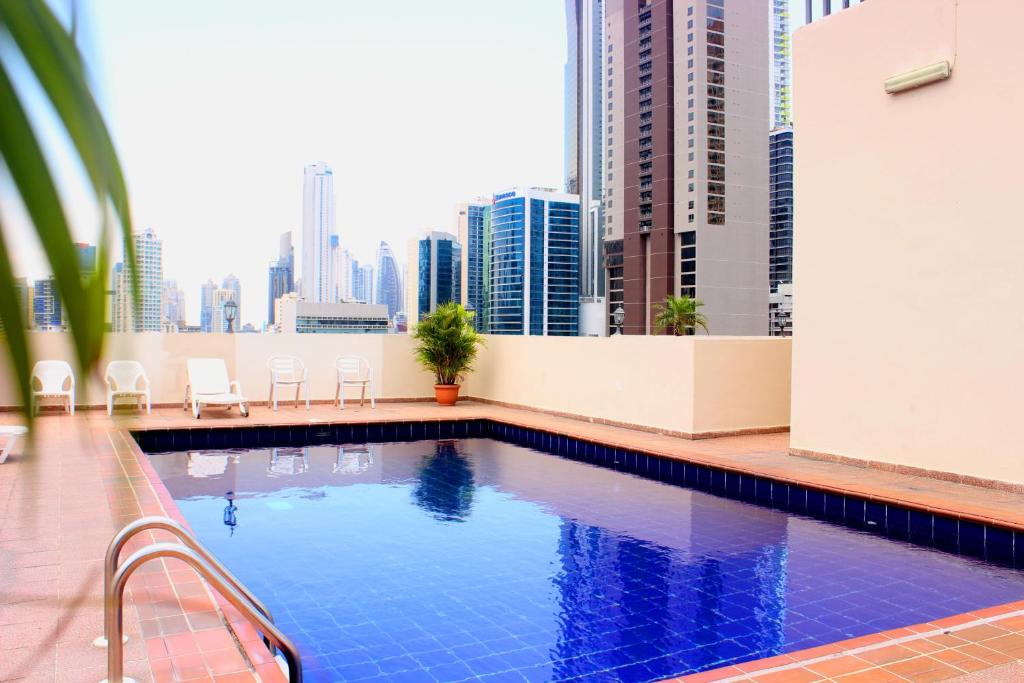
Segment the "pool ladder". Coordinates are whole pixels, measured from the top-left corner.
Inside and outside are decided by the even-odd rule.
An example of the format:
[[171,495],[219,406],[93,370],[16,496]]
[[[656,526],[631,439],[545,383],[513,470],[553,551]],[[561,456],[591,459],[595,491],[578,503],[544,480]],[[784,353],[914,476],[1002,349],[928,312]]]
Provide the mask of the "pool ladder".
[[[263,639],[273,656],[278,648],[287,662],[289,683],[302,683],[301,659],[293,643],[276,626],[268,608],[247,588],[181,524],[167,517],[159,516],[147,516],[131,522],[115,535],[108,547],[104,565],[104,635],[94,640],[94,645],[107,648],[107,680],[103,683],[135,683],[123,676],[123,646],[127,639],[123,634],[123,598],[127,581],[138,568],[152,560],[167,557],[181,560],[189,565],[223,596],[263,634]],[[146,530],[161,530],[174,534],[182,543],[153,543],[135,552],[118,568],[118,562],[121,551],[128,541],[136,535]]]

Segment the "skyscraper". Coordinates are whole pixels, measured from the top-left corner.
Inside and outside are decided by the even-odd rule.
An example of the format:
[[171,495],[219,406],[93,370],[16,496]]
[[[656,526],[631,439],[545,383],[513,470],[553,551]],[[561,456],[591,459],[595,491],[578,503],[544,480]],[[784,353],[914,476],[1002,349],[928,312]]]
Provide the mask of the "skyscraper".
[[331,235],[330,285],[330,303],[350,301],[352,297],[352,268],[353,260],[349,251],[341,246],[340,241],[337,235]]
[[[604,78],[603,53],[603,0],[566,0],[568,54],[565,69],[565,140],[566,192],[580,195],[579,244],[579,293],[585,300],[603,307],[605,292],[605,277],[603,259],[603,244],[605,231],[603,205],[603,139],[606,126],[602,95]],[[614,132],[614,126],[609,121],[607,125],[609,137]],[[593,330],[585,333],[601,334],[601,330]],[[609,69],[608,80],[612,81],[613,75]]]
[[374,270],[372,265],[368,264],[360,265],[358,261],[353,260],[352,277],[352,284],[353,298],[356,302],[367,303],[375,303],[374,298]]
[[114,332],[161,332],[163,293],[163,281],[162,242],[150,228],[133,235],[137,268],[136,281],[138,288],[137,297],[133,299],[131,291],[132,276],[130,266],[120,263],[114,267],[114,301],[112,321]]
[[625,334],[653,333],[656,308],[669,295],[688,294],[702,301],[712,334],[762,335],[768,332],[768,148],[770,4],[763,2],[727,3],[723,0],[654,0],[640,5],[622,0],[606,0],[607,103],[605,222],[609,292],[623,299]]
[[409,270],[407,300],[411,309],[410,321],[418,321],[435,310],[438,305],[451,302],[461,303],[461,246],[454,235],[440,231],[428,231],[422,238],[411,240],[409,246]]
[[491,213],[489,278],[490,282],[489,329],[490,334],[578,335],[579,265],[579,200],[577,196],[539,188],[515,188],[509,191],[494,195]]
[[279,249],[279,255],[276,261],[270,264],[268,276],[268,306],[267,319],[268,325],[274,325],[276,321],[275,306],[275,301],[284,294],[295,291],[294,270],[294,251],[291,240],[291,231],[281,234]]
[[387,306],[388,317],[393,323],[395,315],[403,309],[402,281],[398,264],[391,247],[386,242],[380,241],[377,252],[377,261],[375,303]]
[[185,325],[186,320],[185,295],[184,291],[179,288],[175,280],[164,280],[162,304],[162,322],[181,327]]
[[34,284],[32,300],[32,314],[35,329],[44,330],[63,329],[62,303],[56,287],[56,281],[52,276],[46,279],[36,280]]
[[218,288],[215,282],[210,278],[201,288],[200,325],[201,332],[214,332],[213,321],[214,295]]
[[771,93],[773,100],[772,112],[773,116],[772,127],[790,126],[792,116],[791,87],[791,43],[789,27],[789,11],[788,0],[772,0],[772,44]]
[[241,328],[241,291],[239,279],[233,274],[229,274],[222,282],[221,288],[229,291],[233,293],[232,299],[238,306],[238,320],[235,325],[236,330]]
[[330,302],[330,236],[334,234],[335,204],[332,170],[323,161],[306,166],[304,170],[303,199],[303,242],[302,295],[306,301],[318,303]]
[[478,332],[488,331],[489,264],[491,198],[479,198],[475,200],[459,205],[457,212],[458,240],[462,246],[461,283],[461,296],[465,307],[475,312],[474,326]]
[[93,276],[95,274],[97,265],[97,257],[96,246],[86,243],[75,243],[75,247],[77,255],[80,273],[82,274],[83,279]]
[[781,126],[770,133],[770,231],[769,276],[770,297],[769,312],[771,322],[770,331],[773,335],[793,332],[790,317],[784,309],[792,309],[793,260],[793,220],[794,200],[793,167],[793,128]]

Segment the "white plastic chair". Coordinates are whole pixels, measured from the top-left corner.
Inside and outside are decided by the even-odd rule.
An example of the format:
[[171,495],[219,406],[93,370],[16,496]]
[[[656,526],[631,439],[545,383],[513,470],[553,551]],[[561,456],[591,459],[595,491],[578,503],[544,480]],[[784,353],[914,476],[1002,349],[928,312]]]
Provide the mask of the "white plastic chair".
[[371,408],[375,408],[375,400],[373,388],[372,368],[364,358],[356,356],[345,356],[335,359],[335,366],[337,378],[335,405],[344,411],[344,389],[348,386],[359,386],[361,390],[360,405],[362,407],[368,388],[370,394]]
[[118,360],[109,362],[105,374],[105,381],[107,385],[107,403],[108,415],[112,415],[114,398],[127,397],[135,398],[140,407],[144,399],[147,413],[151,415],[151,389],[150,382],[141,363],[133,360]]
[[12,451],[19,437],[27,433],[27,427],[16,425],[4,425],[0,427],[0,464],[3,464]]
[[58,398],[65,402],[69,413],[75,415],[75,379],[71,367],[66,361],[56,360],[38,361],[33,367],[32,376],[32,408],[34,412],[38,412],[40,398]]
[[225,360],[217,358],[202,358],[187,360],[188,382],[185,391],[183,410],[188,410],[190,403],[194,419],[200,419],[201,405],[221,405],[229,407],[238,404],[242,417],[248,417],[249,413],[248,407],[237,380],[229,381]]
[[276,412],[278,406],[277,391],[278,386],[295,386],[295,407],[298,406],[300,391],[305,394],[306,409],[310,410],[310,402],[308,384],[308,370],[299,358],[288,355],[270,357],[267,364],[270,374],[270,391],[268,402]]

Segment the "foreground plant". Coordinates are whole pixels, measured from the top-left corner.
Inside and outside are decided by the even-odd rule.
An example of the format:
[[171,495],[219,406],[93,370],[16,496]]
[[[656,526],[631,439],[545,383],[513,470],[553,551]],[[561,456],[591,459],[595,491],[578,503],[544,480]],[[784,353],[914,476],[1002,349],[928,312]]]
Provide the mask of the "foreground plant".
[[[117,223],[123,236],[126,264],[134,264],[131,221],[124,177],[109,133],[90,90],[81,56],[69,32],[62,26],[43,0],[0,1],[0,159],[10,176],[53,273],[55,287],[66,312],[68,326],[79,371],[83,376],[93,371],[100,358],[104,336],[106,275],[108,271],[110,222]],[[95,272],[83,278],[67,216],[37,132],[43,125],[38,111],[31,112],[16,89],[11,75],[25,73],[36,81],[74,147],[74,153],[88,177],[103,222]],[[0,224],[0,313],[10,364],[16,376],[23,409],[30,405],[32,356],[23,315],[19,306],[6,229]],[[29,69],[22,72],[22,61]],[[128,267],[135,280],[135,269]]]
[[460,304],[450,302],[439,306],[416,325],[412,336],[418,342],[415,351],[417,361],[436,376],[435,390],[438,402],[448,406],[454,404],[458,394],[458,385],[471,370],[479,347],[483,342],[482,336],[477,333],[472,324],[474,313],[466,311]]
[[656,312],[655,325],[659,332],[669,331],[676,336],[694,335],[698,327],[708,334],[707,318],[697,310],[704,305],[701,301],[691,298],[687,295],[677,297],[669,295],[663,305],[657,305]]

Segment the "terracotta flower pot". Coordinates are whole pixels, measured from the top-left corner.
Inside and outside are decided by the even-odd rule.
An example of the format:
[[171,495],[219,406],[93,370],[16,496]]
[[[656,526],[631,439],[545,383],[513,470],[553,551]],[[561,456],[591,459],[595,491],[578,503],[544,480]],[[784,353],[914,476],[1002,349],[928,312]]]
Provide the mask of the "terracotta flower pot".
[[435,391],[435,395],[437,403],[442,406],[454,406],[457,402],[460,386],[456,384],[451,385],[434,385]]

